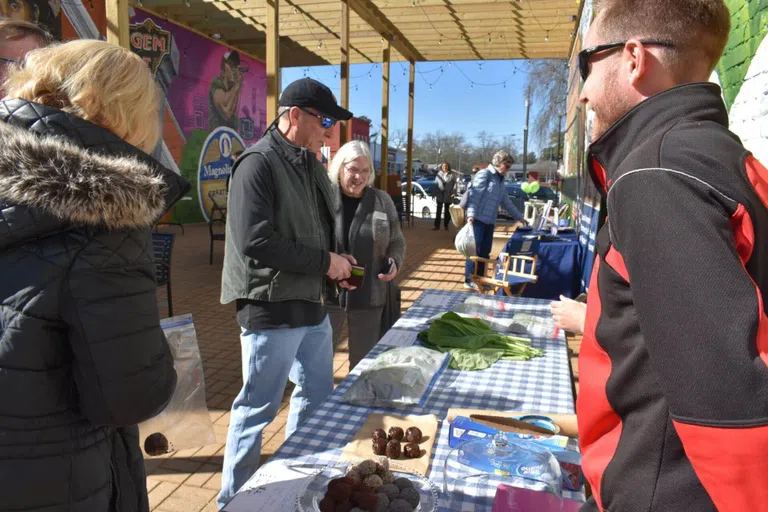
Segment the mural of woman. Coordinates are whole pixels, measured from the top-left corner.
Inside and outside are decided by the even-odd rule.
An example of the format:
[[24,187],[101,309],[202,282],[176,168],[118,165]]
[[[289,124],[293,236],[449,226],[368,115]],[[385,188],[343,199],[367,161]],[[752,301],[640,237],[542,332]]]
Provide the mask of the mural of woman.
[[0,17],[4,17],[16,20],[27,21],[39,25],[50,33],[57,39],[61,39],[61,0],[0,0]]

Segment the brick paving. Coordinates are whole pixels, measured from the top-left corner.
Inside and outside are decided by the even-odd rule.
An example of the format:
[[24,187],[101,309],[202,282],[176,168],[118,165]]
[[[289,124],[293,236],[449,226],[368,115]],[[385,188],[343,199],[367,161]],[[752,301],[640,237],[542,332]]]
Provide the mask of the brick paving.
[[[151,510],[159,512],[185,512],[216,511],[216,497],[220,488],[222,463],[231,405],[242,384],[239,333],[233,305],[222,306],[219,302],[220,283],[224,243],[215,241],[213,266],[208,263],[209,238],[207,225],[186,225],[183,236],[179,227],[161,227],[162,231],[176,233],[172,267],[173,302],[175,315],[192,313],[204,366],[207,402],[216,437],[216,444],[145,459]],[[406,263],[396,279],[402,290],[403,309],[408,308],[425,289],[463,290],[464,261],[453,247],[454,227],[450,226],[448,231],[432,231],[432,222],[417,220],[413,227],[404,227],[407,243]],[[262,462],[271,456],[284,441],[288,402],[291,390],[290,384],[286,390],[278,417],[263,433]],[[334,375],[336,384],[346,377],[349,368],[345,335],[334,353]],[[497,232],[501,233],[494,245],[492,254],[496,255],[513,226],[498,225]],[[569,339],[576,384],[578,373],[575,363],[581,339]],[[165,316],[165,289],[157,292],[162,312]]]

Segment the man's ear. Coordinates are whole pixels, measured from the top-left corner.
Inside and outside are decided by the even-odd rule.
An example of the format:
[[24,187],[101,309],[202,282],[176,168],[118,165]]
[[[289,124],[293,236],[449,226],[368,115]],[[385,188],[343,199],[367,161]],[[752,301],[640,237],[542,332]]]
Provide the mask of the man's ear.
[[644,45],[637,39],[631,39],[626,44],[623,51],[622,58],[626,67],[630,85],[637,87],[639,80],[646,74],[648,52]]
[[287,115],[288,118],[292,125],[297,125],[299,121],[299,118],[301,113],[301,109],[298,107],[291,107]]

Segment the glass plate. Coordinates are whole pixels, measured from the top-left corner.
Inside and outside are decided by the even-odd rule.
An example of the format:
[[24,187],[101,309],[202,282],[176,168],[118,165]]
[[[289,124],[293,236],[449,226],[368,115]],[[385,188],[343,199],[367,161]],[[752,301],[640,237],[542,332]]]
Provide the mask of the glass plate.
[[[299,512],[319,512],[319,503],[325,495],[329,481],[334,479],[343,477],[353,464],[342,463],[338,464],[332,464],[310,475],[297,495],[296,507]],[[390,470],[396,478],[404,477],[410,480],[420,495],[420,502],[415,512],[437,512],[438,491],[436,486],[430,481],[418,475],[401,471],[396,463],[390,461]]]

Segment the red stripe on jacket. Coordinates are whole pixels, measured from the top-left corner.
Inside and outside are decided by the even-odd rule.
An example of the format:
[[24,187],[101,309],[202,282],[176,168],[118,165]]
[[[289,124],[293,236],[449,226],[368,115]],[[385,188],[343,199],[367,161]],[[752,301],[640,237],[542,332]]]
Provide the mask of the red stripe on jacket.
[[592,488],[593,495],[600,510],[604,510],[602,505],[601,486],[604,472],[616,452],[622,430],[621,419],[613,410],[608,400],[606,388],[608,379],[611,374],[612,364],[608,355],[597,343],[595,332],[602,310],[598,286],[598,277],[600,262],[599,256],[595,261],[591,275],[587,306],[585,329],[579,356],[580,380],[580,390],[577,400],[577,412],[580,447],[582,454],[582,469]]

